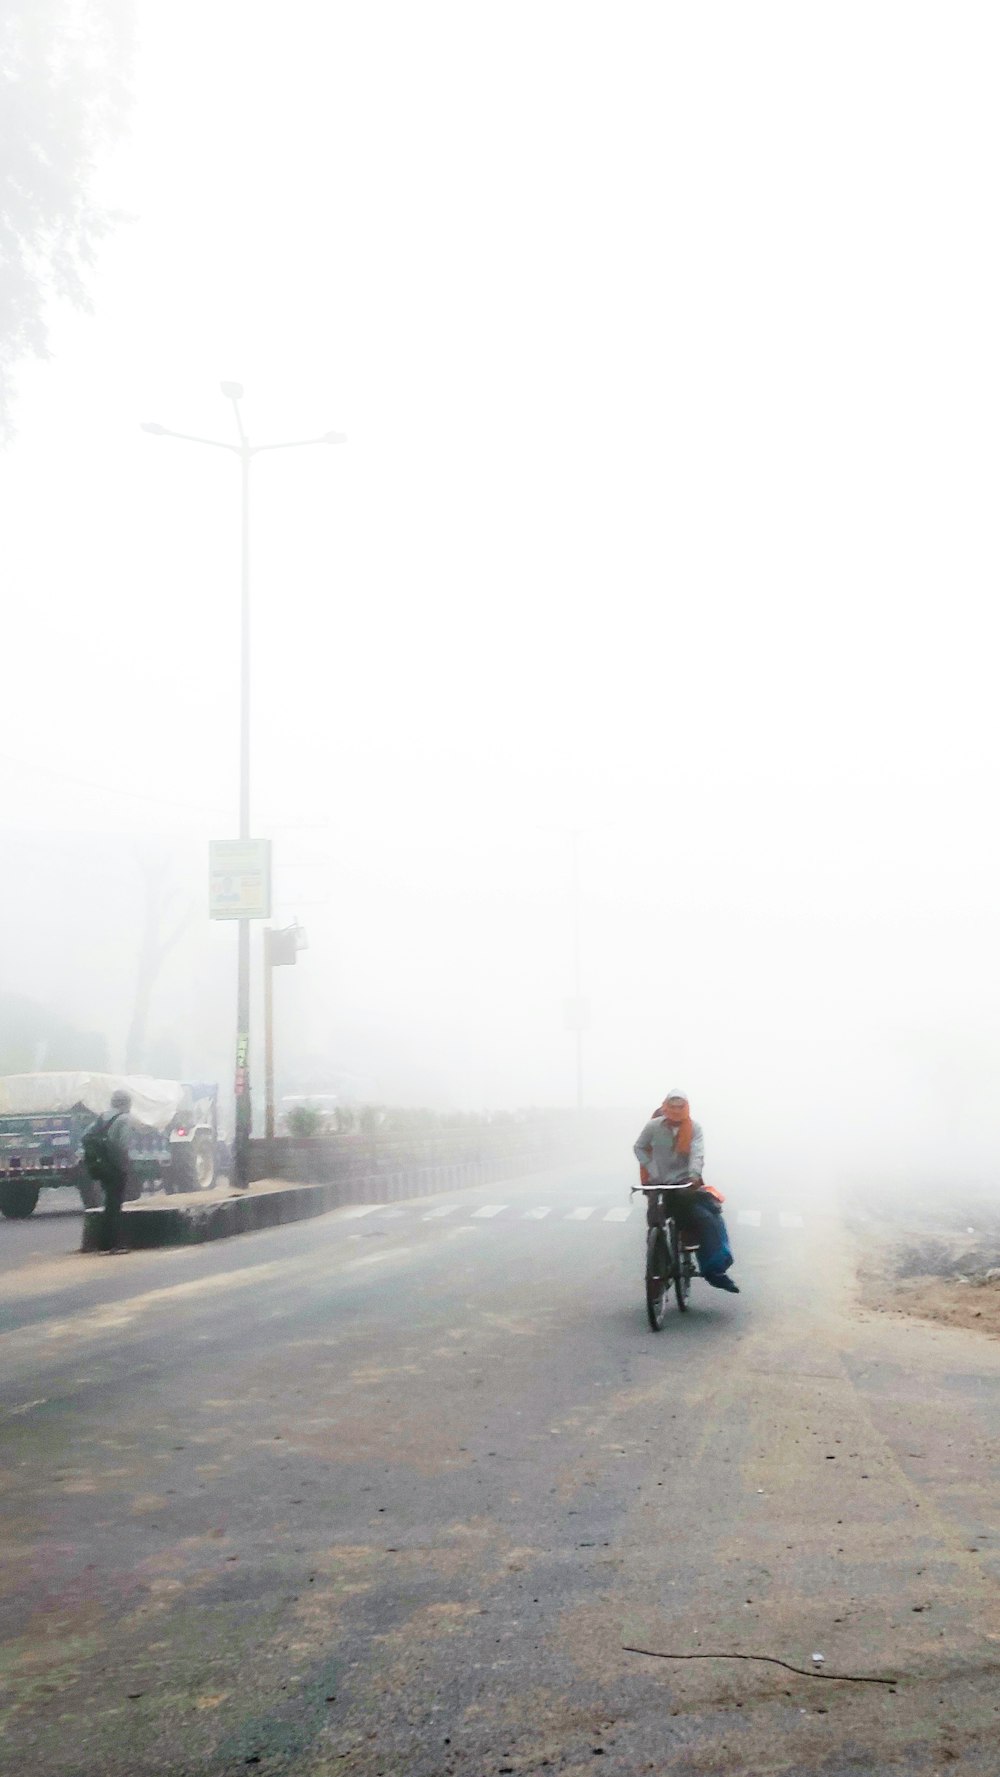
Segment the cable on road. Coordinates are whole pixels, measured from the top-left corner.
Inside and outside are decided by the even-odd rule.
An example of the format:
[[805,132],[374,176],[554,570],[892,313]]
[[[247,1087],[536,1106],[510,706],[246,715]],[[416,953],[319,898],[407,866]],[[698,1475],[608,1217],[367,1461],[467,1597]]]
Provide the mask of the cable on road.
[[852,1683],[867,1683],[886,1686],[896,1686],[900,1681],[894,1677],[845,1675],[801,1668],[774,1656],[743,1653],[723,1653],[701,1652],[670,1653],[630,1646],[623,1646],[622,1651],[668,1660],[734,1660],[773,1664],[799,1676]]

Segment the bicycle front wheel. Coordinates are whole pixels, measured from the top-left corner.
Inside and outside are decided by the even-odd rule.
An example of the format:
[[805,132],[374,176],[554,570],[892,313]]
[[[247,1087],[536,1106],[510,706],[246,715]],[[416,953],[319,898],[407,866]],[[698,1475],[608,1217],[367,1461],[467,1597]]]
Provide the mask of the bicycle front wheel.
[[659,1228],[651,1228],[648,1235],[645,1279],[647,1314],[652,1331],[661,1331],[665,1320],[668,1294],[672,1275],[671,1250],[664,1231]]

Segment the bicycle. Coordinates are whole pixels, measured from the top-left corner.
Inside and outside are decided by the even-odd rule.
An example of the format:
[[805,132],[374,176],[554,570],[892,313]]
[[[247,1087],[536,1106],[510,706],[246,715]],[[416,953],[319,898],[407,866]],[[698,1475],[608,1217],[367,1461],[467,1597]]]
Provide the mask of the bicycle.
[[664,1325],[669,1292],[673,1287],[678,1310],[687,1312],[691,1280],[699,1275],[694,1260],[699,1243],[682,1233],[675,1214],[668,1204],[671,1193],[689,1189],[686,1182],[679,1185],[643,1185],[631,1187],[630,1194],[643,1193],[647,1204],[647,1235],[645,1280],[647,1313],[652,1330],[659,1332]]

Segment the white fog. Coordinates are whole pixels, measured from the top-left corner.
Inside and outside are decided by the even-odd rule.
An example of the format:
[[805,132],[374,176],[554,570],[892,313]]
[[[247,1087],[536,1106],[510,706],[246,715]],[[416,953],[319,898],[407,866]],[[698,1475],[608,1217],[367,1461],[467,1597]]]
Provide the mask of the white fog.
[[34,1777],[710,1777],[996,1777],[1000,1560],[1000,896],[997,586],[1000,582],[1000,8],[973,0],[0,0],[0,1764]]
[[[89,275],[92,314],[53,304],[49,360],[24,362],[3,459],[6,663],[0,720],[6,861],[0,884],[3,991],[102,1037],[120,1068],[134,999],[144,866],[159,869],[183,929],[156,978],[147,1039],[187,1074],[232,1080],[235,934],[206,920],[207,841],[237,830],[239,471],[235,458],[140,431],[142,421],[228,441],[235,433],[219,379],[240,377],[253,441],[345,432],[344,445],[260,456],[252,464],[252,830],[275,841],[276,921],[302,920],[310,947],[276,984],[281,1090],[321,1090],[324,1071],[381,1101],[473,1109],[574,1104],[571,829],[580,831],[585,1103],[641,1117],[677,1082],[700,1112],[728,1180],[776,1170],[816,1181],[838,1167],[991,1175],[996,1141],[995,678],[997,315],[995,20],[989,8],[340,5],[139,0],[131,110],[96,172],[100,199],[119,213]],[[261,1076],[255,1000],[252,1077]]]

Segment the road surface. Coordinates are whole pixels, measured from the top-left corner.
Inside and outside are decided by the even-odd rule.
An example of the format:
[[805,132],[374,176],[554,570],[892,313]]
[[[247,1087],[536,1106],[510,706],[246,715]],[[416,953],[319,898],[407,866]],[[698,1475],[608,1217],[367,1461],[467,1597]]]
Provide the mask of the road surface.
[[74,1252],[80,1245],[84,1210],[78,1191],[73,1187],[42,1188],[36,1210],[32,1216],[23,1220],[0,1219],[0,1275],[41,1257]]
[[[71,1186],[42,1188],[37,1206],[31,1217],[21,1220],[0,1219],[0,1274],[41,1258],[77,1252],[81,1244],[84,1209],[77,1189]],[[147,1195],[145,1201],[169,1207],[173,1199],[163,1190]],[[223,1187],[229,1183],[223,1174],[216,1182]]]
[[[0,1280],[2,1576],[0,1580],[0,1725],[8,1768],[38,1777],[217,1777],[252,1772],[387,1777],[489,1777],[493,1773],[855,1774],[997,1773],[1000,1738],[1000,1534],[996,1477],[1000,1438],[1000,1346],[972,1334],[858,1312],[853,1302],[853,1255],[835,1211],[760,1194],[728,1205],[743,1294],[727,1298],[695,1283],[691,1314],[651,1333],[642,1301],[642,1214],[608,1172],[581,1168],[388,1209],[357,1210],[189,1251],[85,1257],[24,1241]],[[3,1225],[0,1253],[28,1231]]]

